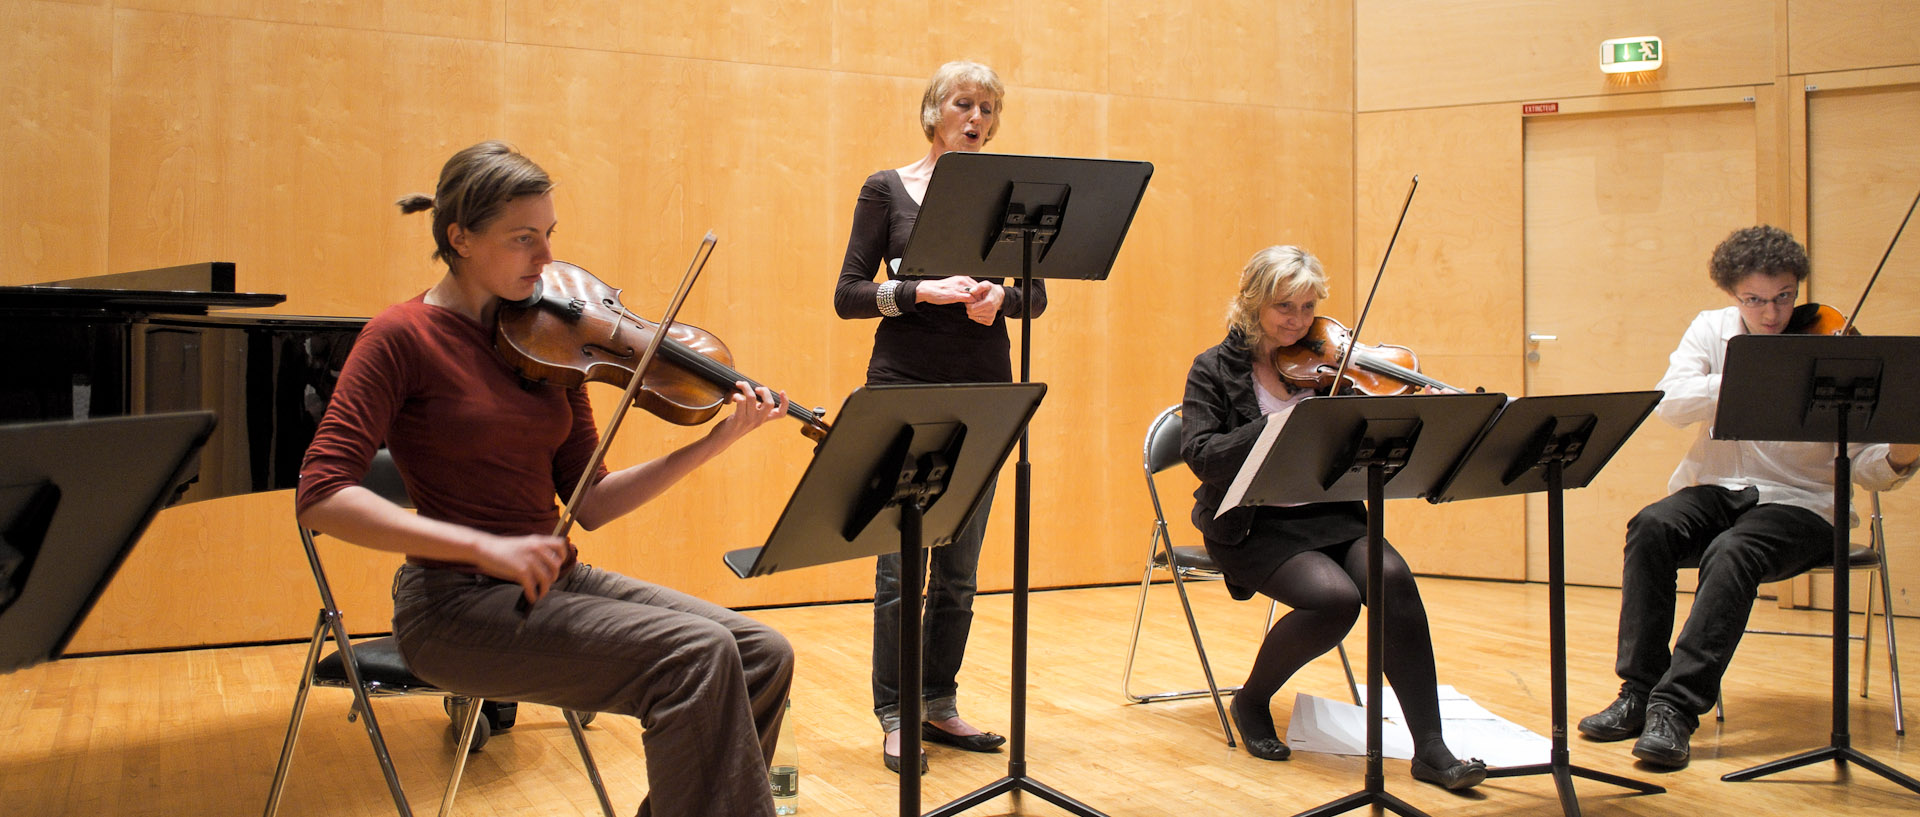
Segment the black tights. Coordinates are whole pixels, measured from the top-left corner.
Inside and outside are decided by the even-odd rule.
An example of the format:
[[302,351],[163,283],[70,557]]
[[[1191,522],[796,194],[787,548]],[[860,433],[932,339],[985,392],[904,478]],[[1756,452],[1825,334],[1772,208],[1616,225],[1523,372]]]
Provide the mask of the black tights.
[[[1249,676],[1234,701],[1236,718],[1247,738],[1274,737],[1269,702],[1291,676],[1312,659],[1333,649],[1354,625],[1363,602],[1367,564],[1366,538],[1345,545],[1307,552],[1289,558],[1256,590],[1294,608],[1273,625],[1262,643]],[[1407,719],[1418,758],[1438,769],[1457,762],[1443,741],[1437,693],[1435,662],[1426,614],[1410,569],[1390,544],[1384,548],[1383,582],[1386,599],[1383,672],[1391,683]]]

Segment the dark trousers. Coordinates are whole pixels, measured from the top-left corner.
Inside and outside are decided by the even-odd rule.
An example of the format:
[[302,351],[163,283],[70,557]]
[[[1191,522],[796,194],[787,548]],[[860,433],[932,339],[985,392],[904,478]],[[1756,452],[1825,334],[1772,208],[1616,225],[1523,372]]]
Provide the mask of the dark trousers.
[[[927,555],[928,570],[922,622],[922,678],[923,720],[941,720],[957,716],[957,677],[963,660],[973,618],[972,605],[977,587],[977,569],[994,490],[991,482],[976,513],[953,543],[930,550]],[[872,686],[874,710],[885,732],[900,728],[899,655],[902,638],[899,619],[902,596],[902,564],[898,552],[877,557],[872,659]]]
[[[1779,504],[1758,504],[1756,488],[1735,491],[1715,486],[1692,486],[1644,508],[1629,522],[1627,530],[1616,672],[1623,680],[1623,690],[1671,705],[1697,726],[1697,716],[1710,710],[1719,698],[1722,677],[1744,632],[1759,585],[1786,579],[1832,561],[1832,525],[1807,509]],[[1698,589],[1684,625],[1670,654],[1667,643],[1674,624],[1677,569],[1698,564]]]

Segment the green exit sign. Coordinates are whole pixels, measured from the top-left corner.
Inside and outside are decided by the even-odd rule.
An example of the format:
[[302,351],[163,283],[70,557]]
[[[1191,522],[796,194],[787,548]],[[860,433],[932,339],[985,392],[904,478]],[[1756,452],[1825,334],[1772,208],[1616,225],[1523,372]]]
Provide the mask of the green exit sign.
[[1662,66],[1664,54],[1660,38],[1648,36],[1610,39],[1603,41],[1600,48],[1600,68],[1605,73],[1645,72],[1656,70]]

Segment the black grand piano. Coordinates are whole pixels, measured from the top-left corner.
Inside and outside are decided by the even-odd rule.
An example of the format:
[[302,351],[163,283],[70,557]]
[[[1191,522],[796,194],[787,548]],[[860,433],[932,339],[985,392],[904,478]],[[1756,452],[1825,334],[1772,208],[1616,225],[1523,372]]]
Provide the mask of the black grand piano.
[[225,314],[221,311],[277,306],[284,295],[235,292],[234,264],[214,262],[21,286],[0,286],[0,423],[89,419],[199,409],[215,411],[219,422],[201,454],[197,473],[180,486],[175,503],[296,487],[298,467],[364,318],[291,316],[249,312]]

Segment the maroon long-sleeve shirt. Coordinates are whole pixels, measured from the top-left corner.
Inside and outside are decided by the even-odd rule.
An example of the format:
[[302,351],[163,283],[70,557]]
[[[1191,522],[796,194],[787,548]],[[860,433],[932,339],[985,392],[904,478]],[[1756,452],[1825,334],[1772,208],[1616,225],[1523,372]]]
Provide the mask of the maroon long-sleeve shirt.
[[[493,349],[492,330],[454,311],[429,305],[419,296],[386,309],[362,329],[301,468],[295,508],[299,512],[346,487],[359,484],[374,454],[383,444],[391,450],[419,514],[501,535],[551,534],[558,518],[557,497],[570,494],[599,442],[584,389],[526,383]],[[441,564],[409,556],[416,564]],[[606,476],[602,466],[594,479]]]

